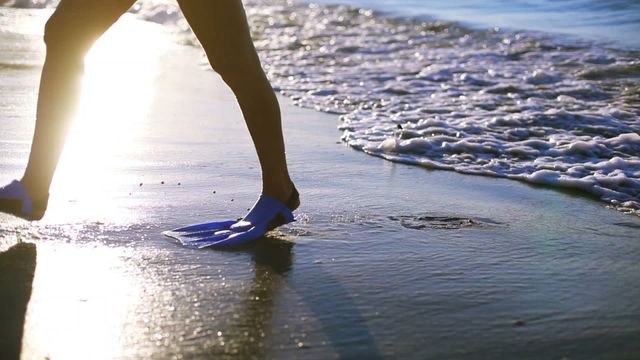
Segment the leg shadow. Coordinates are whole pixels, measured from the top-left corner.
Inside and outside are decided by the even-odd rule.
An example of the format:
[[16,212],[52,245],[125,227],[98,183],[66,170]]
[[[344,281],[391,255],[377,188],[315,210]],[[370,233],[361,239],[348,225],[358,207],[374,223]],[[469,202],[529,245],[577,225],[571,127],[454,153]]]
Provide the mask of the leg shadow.
[[36,263],[36,245],[27,243],[20,243],[0,253],[0,359],[14,360],[20,358],[20,353],[26,312],[32,289],[32,285]]
[[318,266],[310,269],[311,270],[303,280],[298,280],[294,283],[287,279],[287,283],[302,299],[311,311],[315,319],[319,321],[328,340],[340,359],[364,359],[373,360],[382,358],[374,337],[367,325],[367,321],[358,308],[357,304],[347,288],[343,286],[339,280],[327,271]]

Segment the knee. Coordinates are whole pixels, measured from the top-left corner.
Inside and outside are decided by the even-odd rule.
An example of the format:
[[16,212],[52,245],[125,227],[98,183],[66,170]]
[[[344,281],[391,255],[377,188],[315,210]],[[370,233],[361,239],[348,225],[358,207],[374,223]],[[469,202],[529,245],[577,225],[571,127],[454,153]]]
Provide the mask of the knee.
[[209,62],[213,70],[223,78],[227,82],[234,82],[243,75],[243,68],[247,68],[239,62],[235,62],[231,59],[224,56],[214,57],[216,58],[209,57]]
[[225,82],[233,88],[238,85],[249,83],[253,83],[254,84],[264,76],[264,72],[263,72],[259,61],[253,61],[250,59],[244,58],[246,59],[233,58],[225,56],[219,56],[214,59],[210,58],[209,61],[214,71],[220,75]]
[[58,14],[54,13],[48,20],[45,25],[44,32],[44,42],[48,49],[55,49],[58,47],[63,45],[66,41],[66,31],[64,22]]
[[83,58],[88,51],[92,43],[90,37],[87,32],[82,30],[77,24],[77,19],[68,19],[63,15],[58,14],[58,12],[54,12],[45,25],[44,34],[44,40],[48,53],[54,53],[63,52],[68,57],[78,56]]

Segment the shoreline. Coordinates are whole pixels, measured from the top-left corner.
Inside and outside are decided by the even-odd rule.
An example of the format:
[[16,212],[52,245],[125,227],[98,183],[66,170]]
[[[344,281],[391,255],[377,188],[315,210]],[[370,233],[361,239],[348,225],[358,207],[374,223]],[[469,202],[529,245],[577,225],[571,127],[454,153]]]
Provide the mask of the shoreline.
[[[129,78],[129,82],[153,83],[150,105],[137,128],[115,122],[109,125],[118,130],[129,129],[127,144],[115,143],[102,158],[118,160],[87,172],[85,162],[68,162],[56,176],[49,212],[41,223],[28,223],[0,214],[0,252],[21,240],[35,243],[37,256],[33,288],[25,320],[22,353],[26,358],[90,358],[99,354],[111,358],[225,357],[230,358],[406,358],[491,359],[592,358],[633,359],[640,351],[636,340],[640,332],[639,282],[637,229],[640,220],[606,209],[597,202],[504,179],[469,176],[447,171],[432,171],[367,156],[339,142],[338,117],[300,108],[280,96],[290,168],[303,200],[296,221],[249,247],[228,251],[186,249],[164,238],[160,231],[203,220],[235,217],[253,203],[260,186],[259,168],[234,97],[214,73],[201,70],[199,50],[172,45],[159,58],[154,78]],[[0,84],[0,110],[15,104],[16,88],[25,90],[27,100],[38,85],[31,82],[38,68],[0,71],[13,85]],[[30,102],[23,101],[11,117],[3,116],[3,126],[15,126],[18,140],[29,139]],[[0,161],[2,182],[15,177],[29,144],[17,143],[17,150]],[[100,150],[99,134],[84,133],[89,140],[84,148],[87,153]],[[122,31],[144,25],[123,18]],[[127,56],[138,59],[146,49],[134,49]],[[0,34],[0,48],[8,41]]]

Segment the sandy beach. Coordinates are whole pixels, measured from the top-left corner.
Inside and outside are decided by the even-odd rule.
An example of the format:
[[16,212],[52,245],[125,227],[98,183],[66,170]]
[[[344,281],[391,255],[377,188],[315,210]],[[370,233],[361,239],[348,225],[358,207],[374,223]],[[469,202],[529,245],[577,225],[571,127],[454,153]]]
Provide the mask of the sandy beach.
[[[95,52],[111,56],[89,60],[85,104],[54,182],[48,214],[41,222],[30,223],[0,214],[0,308],[12,303],[18,314],[11,323],[2,321],[0,358],[12,358],[17,347],[23,359],[265,359],[637,359],[640,354],[640,219],[606,208],[601,202],[578,194],[506,180],[424,169],[367,156],[340,143],[339,117],[293,106],[288,99],[280,97],[290,169],[303,198],[297,221],[246,247],[226,251],[188,249],[162,236],[161,231],[196,222],[238,218],[253,204],[261,186],[257,160],[235,99],[215,73],[205,70],[200,50],[176,44],[159,25],[138,21],[128,14],[108,35]],[[28,155],[43,48],[38,32],[49,10],[0,9],[0,183],[20,176]],[[111,45],[125,48],[118,54],[108,53]]]

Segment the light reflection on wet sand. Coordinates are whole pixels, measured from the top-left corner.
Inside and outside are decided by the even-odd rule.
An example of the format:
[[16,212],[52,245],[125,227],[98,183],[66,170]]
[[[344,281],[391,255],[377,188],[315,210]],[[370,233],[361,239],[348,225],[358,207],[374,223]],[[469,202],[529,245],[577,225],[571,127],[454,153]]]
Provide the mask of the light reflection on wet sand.
[[95,354],[99,358],[109,359],[120,357],[125,353],[128,340],[125,326],[129,322],[138,303],[141,299],[138,286],[139,270],[132,267],[121,259],[123,250],[97,246],[84,247],[73,244],[44,244],[38,244],[37,268],[33,285],[33,292],[27,316],[23,346],[23,353],[27,358],[78,359],[86,359],[88,354]]
[[[87,219],[100,216],[121,217],[123,222],[132,221],[127,217],[137,217],[135,213],[125,214],[112,200],[113,192],[122,191],[118,187],[127,182],[135,182],[126,170],[146,157],[150,149],[144,147],[140,139],[152,124],[149,113],[155,94],[155,79],[157,75],[159,58],[167,49],[168,37],[157,29],[157,25],[137,22],[126,16],[110,29],[86,57],[86,69],[79,112],[67,143],[51,190],[56,200],[76,202],[75,214],[52,211],[48,221],[69,221],[69,216],[78,216]],[[52,207],[67,206],[53,202]]]

